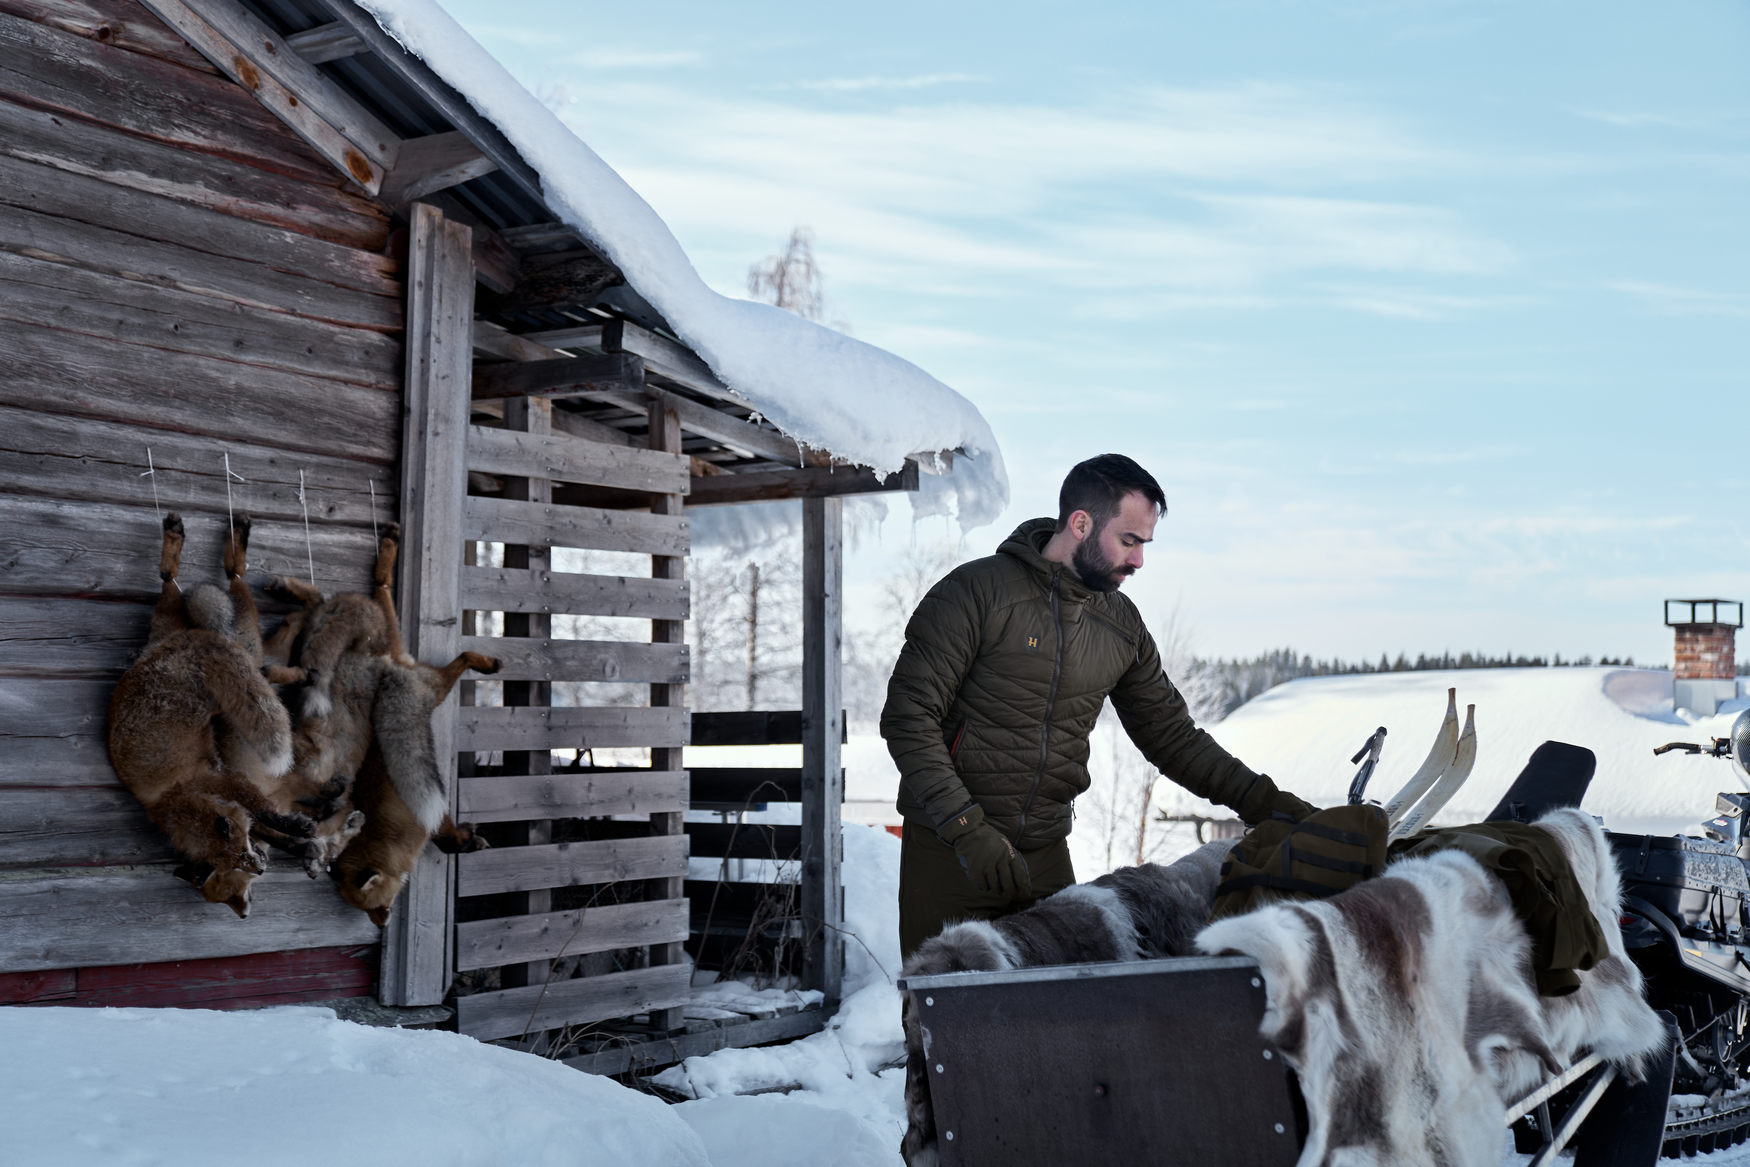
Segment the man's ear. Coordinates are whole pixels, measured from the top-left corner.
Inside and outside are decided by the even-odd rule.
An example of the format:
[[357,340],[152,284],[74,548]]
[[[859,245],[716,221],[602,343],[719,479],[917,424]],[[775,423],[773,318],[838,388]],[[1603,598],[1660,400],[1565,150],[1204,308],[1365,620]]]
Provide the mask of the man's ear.
[[1071,516],[1069,526],[1070,531],[1078,541],[1086,539],[1092,530],[1094,523],[1091,515],[1087,511],[1077,510]]

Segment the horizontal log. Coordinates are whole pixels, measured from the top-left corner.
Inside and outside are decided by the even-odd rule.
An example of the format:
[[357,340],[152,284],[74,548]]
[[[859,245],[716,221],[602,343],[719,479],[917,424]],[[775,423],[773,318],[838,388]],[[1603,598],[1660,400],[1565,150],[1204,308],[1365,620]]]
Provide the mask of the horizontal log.
[[[171,862],[178,858],[167,838],[148,818],[133,794],[121,788],[34,788],[0,787],[0,869],[54,868]],[[0,884],[0,896],[5,896],[4,884]]]
[[145,1008],[196,1007],[211,1009],[236,1009],[370,996],[376,979],[378,948],[374,945],[348,945],[197,960],[180,960],[77,970],[76,991],[67,1003],[87,1007]]
[[641,838],[566,843],[490,849],[457,856],[457,896],[473,896],[574,886],[685,876],[688,840],[682,834]]
[[552,424],[554,429],[591,442],[643,449],[638,438],[626,432],[590,419],[582,417],[562,408],[555,408],[552,412]]
[[[124,424],[0,406],[0,492],[153,507],[155,489],[159,504],[189,513],[222,514],[227,506],[224,454],[229,452],[232,471],[244,480],[230,482],[231,501],[264,523],[296,523],[301,537],[304,508],[298,497],[302,485],[312,524],[346,523],[365,531],[393,520],[399,483],[390,466],[229,442],[174,431],[146,430]],[[344,584],[339,590],[366,590],[369,577]],[[153,473],[147,473],[148,446]]]
[[685,619],[690,609],[687,582],[630,577],[598,576],[530,569],[463,567],[461,604],[464,610],[611,616],[657,619]]
[[[499,659],[503,666],[493,680],[514,680],[663,683],[684,684],[690,679],[690,648],[682,644],[652,644],[618,641],[554,640],[514,637],[462,637],[462,650],[479,652]],[[4,651],[6,631],[4,621],[5,606],[0,602],[0,654]]]
[[389,232],[389,218],[375,203],[348,192],[128,134],[109,127],[74,120],[0,100],[0,151],[19,159],[201,207],[370,252],[384,252]]
[[669,556],[686,556],[690,545],[688,521],[683,517],[474,497],[465,500],[461,539],[468,540],[617,551]]
[[468,468],[486,473],[547,479],[661,493],[685,493],[691,488],[688,458],[662,451],[632,448],[583,440],[567,434],[541,435],[475,426],[469,430],[466,453]]
[[674,964],[572,979],[456,998],[458,1032],[483,1041],[516,1036],[557,1027],[627,1016],[684,1004],[690,999],[690,964]]
[[686,940],[688,931],[688,900],[678,899],[595,906],[583,909],[486,920],[457,924],[456,969],[461,971]]
[[802,744],[801,711],[781,711],[756,710],[741,712],[694,712],[690,745],[703,746]]
[[0,596],[0,677],[37,678],[99,678],[112,681],[126,669],[144,645],[152,610],[143,603],[98,602],[89,600]]
[[880,477],[867,467],[815,467],[723,474],[693,479],[693,488],[685,504],[689,508],[802,498],[830,497],[918,490],[918,464],[908,460],[903,471]]
[[321,64],[329,61],[348,58],[368,51],[364,43],[346,26],[339,22],[331,22],[300,33],[290,35],[285,38],[286,43],[301,57],[312,64]]
[[561,359],[567,355],[526,339],[491,321],[477,319],[474,323],[473,348],[476,357],[487,357],[509,361],[521,361]]
[[825,1026],[826,1013],[817,1007],[790,1014],[738,1023],[729,1023],[677,1037],[630,1043],[615,1042],[593,1053],[562,1059],[562,1064],[587,1073],[617,1075],[633,1071],[643,1073],[727,1048],[746,1048],[791,1040],[821,1031]]
[[675,410],[683,431],[714,439],[740,451],[769,458],[780,463],[801,460],[801,449],[795,441],[775,430],[767,429],[680,396],[656,390],[648,390],[651,394]]
[[520,258],[504,241],[500,234],[478,217],[448,191],[439,191],[414,200],[399,211],[409,215],[414,204],[423,203],[437,207],[448,218],[469,227],[472,234],[471,254],[475,267],[475,278],[480,285],[492,291],[502,291],[513,285],[520,267]]
[[216,76],[219,72],[183,39],[132,0],[0,0],[0,13],[40,23],[110,47],[140,53]]
[[[601,348],[605,326],[598,324],[572,325],[560,328],[519,334],[520,339],[540,345],[557,349],[590,348]],[[524,359],[543,359],[537,357]]]
[[458,717],[456,743],[457,751],[535,750],[540,751],[621,747],[680,747],[688,742],[687,711],[681,707],[612,706],[589,707],[516,707],[461,707]]
[[616,318],[603,323],[598,343],[605,351],[635,354],[644,360],[647,372],[665,377],[691,389],[724,400],[736,400],[735,395],[715,374],[704,360],[683,344],[624,320]]
[[[98,596],[155,601],[159,590],[158,564],[163,532],[153,509],[7,495],[5,524],[0,524],[0,595]],[[316,586],[327,591],[365,590],[375,559],[375,543],[367,529],[311,523],[308,548],[315,561]],[[304,529],[288,522],[256,523],[249,548],[249,578],[258,587],[267,577],[282,575],[304,578],[308,572]],[[223,582],[218,566],[226,519],[222,510],[215,514],[183,512],[186,533],[180,577],[185,587],[201,581]]]
[[[396,394],[217,359],[107,341],[95,337],[20,324],[0,317],[0,403],[43,412],[98,418],[141,427],[135,448],[143,462],[145,445],[155,443],[157,431],[173,430],[209,437],[215,459],[227,444],[271,442],[281,451],[393,465],[398,452],[400,398]],[[160,481],[160,498],[171,507],[181,502]]]
[[458,130],[405,140],[402,144],[393,167],[384,180],[380,196],[383,201],[391,204],[415,199],[496,171],[499,167]]
[[254,882],[250,919],[240,921],[226,905],[208,903],[189,884],[173,878],[168,867],[158,869],[129,867],[5,879],[0,885],[0,971],[73,968],[196,959],[317,947],[375,944],[379,931],[364,914],[344,903],[328,880],[311,880],[300,870],[271,870]]
[[689,841],[689,854],[694,857],[752,859],[785,861],[796,859],[801,853],[802,839],[800,826],[750,823],[685,823],[684,828]]
[[486,400],[533,396],[572,396],[609,390],[635,395],[643,393],[643,365],[639,358],[625,355],[587,356],[582,357],[486,364],[474,368],[471,395],[474,400]]
[[500,777],[463,777],[459,781],[457,818],[475,823],[662,813],[687,810],[688,780],[686,772],[630,769],[619,771]]
[[[0,154],[0,204],[176,248],[167,266],[191,283],[218,269],[197,259],[201,255],[229,261],[228,271],[248,274],[250,289],[298,288],[298,278],[319,286],[302,290],[307,298],[327,289],[355,291],[399,305],[403,292],[393,257],[238,218],[206,207],[114,184],[92,177]],[[8,244],[20,245],[28,241],[8,232]],[[158,269],[148,266],[130,268],[151,275]]]
[[[279,311],[269,311],[68,264],[49,262],[0,249],[0,316],[12,321],[123,343],[213,358],[238,365],[255,366],[393,392],[400,391],[403,359],[401,338],[370,329],[334,325]],[[152,353],[138,353],[140,360],[156,359]]]
[[243,163],[313,183],[340,185],[332,167],[239,86],[223,76],[202,73],[139,53],[124,51],[56,29],[0,15],[0,97],[79,120],[109,125],[139,136]]
[[[702,766],[692,769],[691,798],[693,802],[740,806],[746,804],[800,802],[802,785],[800,767],[728,767]],[[694,713],[695,735],[699,719],[706,715]]]

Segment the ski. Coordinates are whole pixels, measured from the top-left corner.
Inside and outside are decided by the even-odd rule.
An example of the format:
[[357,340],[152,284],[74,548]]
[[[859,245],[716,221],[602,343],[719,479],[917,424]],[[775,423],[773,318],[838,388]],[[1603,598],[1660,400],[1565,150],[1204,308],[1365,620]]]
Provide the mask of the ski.
[[1475,704],[1467,705],[1467,712],[1463,730],[1459,737],[1453,763],[1440,777],[1425,797],[1397,824],[1391,828],[1387,841],[1395,841],[1418,831],[1443,809],[1448,802],[1469,777],[1476,761],[1477,747],[1474,719]]
[[1456,709],[1456,688],[1448,688],[1449,701],[1445,719],[1430,752],[1422,765],[1405,785],[1384,807],[1388,825],[1394,826],[1434,784],[1454,762],[1459,734],[1459,724]]

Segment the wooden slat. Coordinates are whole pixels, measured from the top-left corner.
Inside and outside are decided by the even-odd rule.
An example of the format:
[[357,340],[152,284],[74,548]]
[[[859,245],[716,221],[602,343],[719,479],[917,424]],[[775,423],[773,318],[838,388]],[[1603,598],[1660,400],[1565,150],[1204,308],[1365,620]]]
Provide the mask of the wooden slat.
[[[153,509],[5,495],[6,522],[0,524],[0,595],[105,596],[133,599],[156,599],[162,528]],[[376,554],[368,529],[312,524],[309,536],[316,567],[316,585],[326,590],[361,590],[360,579],[368,582]],[[289,522],[264,522],[254,527],[248,564],[252,581],[273,575],[306,576],[305,531]],[[187,536],[182,561],[184,582],[223,581],[217,567],[225,519],[222,508],[216,513],[183,512]]]
[[685,556],[690,543],[688,519],[681,517],[476,497],[468,497],[462,517],[462,539],[547,546]]
[[[190,513],[222,513],[226,506],[223,454],[228,450],[233,471],[247,481],[231,483],[233,504],[246,508],[259,522],[297,524],[301,538],[303,512],[298,497],[301,470],[312,524],[348,523],[368,533],[374,520],[381,525],[394,519],[396,482],[387,467],[369,463],[216,441],[205,437],[0,406],[0,492],[39,495],[72,500],[154,506],[154,478],[160,502]],[[370,586],[368,577],[347,584],[339,590],[365,590]],[[156,473],[146,476],[147,446]]]
[[685,811],[688,797],[686,772],[629,770],[621,772],[571,773],[500,777],[464,777],[459,780],[458,818],[479,823]]
[[822,991],[829,1008],[839,1000],[844,967],[841,804],[844,798],[844,773],[840,759],[846,725],[842,703],[843,501],[838,498],[811,498],[803,500],[803,658],[802,679],[803,793],[800,837],[802,917],[814,923],[804,944],[803,987]]
[[882,477],[866,467],[818,467],[722,474],[696,478],[687,503],[688,508],[804,498],[818,498],[918,490],[918,464],[908,460],[903,471]]
[[199,11],[178,0],[140,0],[273,113],[341,173],[355,180],[368,194],[376,195],[399,147],[399,139],[364,108],[241,7],[224,0],[195,0]]
[[688,854],[698,857],[775,860],[784,861],[796,859],[801,850],[802,832],[801,826],[746,823],[685,823],[685,832],[690,841]]
[[99,43],[105,46],[153,56],[181,66],[217,76],[217,70],[182,38],[132,0],[0,0],[0,12],[40,23]]
[[386,204],[404,202],[437,192],[496,171],[498,166],[457,130],[405,140],[400,146],[394,166],[385,178],[379,195]]
[[689,596],[684,582],[631,577],[598,576],[533,569],[464,567],[461,602],[465,610],[685,619],[689,610]]
[[[145,446],[155,441],[154,430],[175,430],[207,437],[215,459],[228,444],[254,443],[269,437],[299,458],[310,455],[392,464],[395,452],[394,420],[399,411],[398,399],[391,394],[217,360],[101,341],[96,338],[20,325],[0,318],[0,404],[108,420],[140,427],[134,446],[143,462]],[[173,507],[181,501],[160,482],[160,499]],[[362,472],[355,487],[364,489]]]
[[456,734],[456,749],[463,751],[584,749],[618,747],[679,747],[688,741],[686,709],[626,706],[544,708],[543,707],[467,707],[460,710]]
[[196,959],[305,948],[376,943],[378,930],[365,915],[342,901],[328,880],[311,880],[300,870],[270,870],[253,884],[251,918],[240,921],[226,905],[207,903],[189,884],[173,878],[168,869],[94,868],[76,875],[60,874],[0,881],[0,971],[21,971]]
[[[325,287],[350,290],[390,300],[389,309],[396,308],[402,291],[393,257],[238,218],[209,208],[0,154],[0,202],[17,210],[49,216],[177,248],[165,267],[186,273],[187,282],[198,282],[212,262],[203,263],[197,255],[230,261],[232,271],[249,273],[254,298],[263,296],[276,277],[299,276],[319,286],[306,291],[311,295]],[[11,246],[30,245],[61,253],[47,237],[40,243],[11,234],[10,226],[5,238]],[[120,257],[97,253],[98,263],[119,264]],[[160,268],[133,266],[129,269],[149,274]]]
[[797,744],[802,742],[802,715],[800,711],[755,710],[743,712],[698,712],[693,715],[691,746],[707,746]]
[[472,896],[685,875],[688,843],[683,835],[653,837],[565,843],[483,850],[458,856],[457,895]]
[[[797,767],[729,767],[701,766],[690,769],[691,799],[695,803],[733,804],[738,806],[746,803],[797,802],[801,800],[801,770]],[[704,714],[693,713],[695,728]]]
[[0,683],[0,786],[106,786],[122,789],[107,757],[107,708],[113,680],[5,678]]
[[376,946],[349,945],[198,960],[186,960],[79,969],[72,1003],[83,1007],[240,1009],[370,996],[376,977]]
[[457,967],[460,971],[676,941],[685,941],[688,930],[688,900],[676,900],[603,905],[584,909],[502,918],[457,924]]
[[[652,644],[618,641],[550,640],[526,638],[464,636],[461,648],[495,657],[503,663],[494,679],[504,680],[660,682],[684,683],[690,678],[690,654],[688,645]],[[0,655],[5,645],[4,603],[0,600]],[[472,607],[467,601],[468,592],[464,590],[464,608]],[[4,660],[0,660],[0,674],[5,670]],[[480,610],[503,610],[488,607]]]
[[122,132],[106,126],[78,121],[0,100],[0,151],[17,159],[218,211],[243,219],[374,252],[384,251],[390,227],[388,217],[375,203],[327,184],[318,184]]
[[0,787],[0,868],[14,869],[156,863],[178,859],[166,836],[146,817],[144,810],[130,793],[120,788],[34,788]]
[[[683,430],[717,440],[733,448],[786,464],[801,459],[801,450],[795,441],[776,431],[763,428],[686,398],[654,389],[647,389],[648,393],[673,408]],[[627,401],[603,394],[603,398],[626,407]]]
[[[0,249],[0,318],[131,345],[218,359],[234,365],[252,366],[399,393],[402,345],[399,338],[376,330],[334,325],[287,313],[246,307],[237,303],[65,263],[48,262]],[[258,437],[269,437],[253,419],[238,419],[256,427]],[[138,360],[156,360],[154,353],[135,353]]]
[[151,609],[142,603],[118,603],[71,599],[0,596],[0,677],[39,678],[101,678],[112,682],[126,669],[144,645],[150,622]]
[[516,1036],[561,1026],[619,1017],[685,1004],[690,996],[690,965],[677,964],[607,974],[460,997],[456,1001],[458,1031],[481,1040]]
[[487,473],[531,477],[633,490],[684,493],[690,488],[689,460],[683,456],[582,440],[566,434],[538,435],[476,426],[470,427],[467,452],[468,469]]
[[301,57],[313,64],[348,58],[368,51],[363,41],[340,22],[331,22],[302,32],[286,36],[286,43]]
[[643,393],[643,368],[641,359],[633,356],[615,354],[479,365],[473,372],[472,396],[476,401],[526,396],[576,396],[610,390],[635,395]]
[[723,400],[735,400],[735,395],[715,374],[704,360],[684,345],[627,321],[615,319],[603,323],[598,343],[606,352],[623,352],[637,355],[645,361],[646,372],[666,377],[687,387]]
[[63,116],[113,126],[133,134],[319,184],[338,184],[332,167],[245,91],[225,77],[198,72],[142,54],[120,50],[58,30],[8,16],[0,16],[0,96]]
[[641,1073],[678,1063],[690,1057],[707,1055],[719,1049],[751,1047],[790,1040],[818,1032],[825,1027],[825,1010],[812,1008],[787,1015],[713,1027],[700,1032],[691,1032],[679,1037],[608,1045],[594,1053],[563,1059],[562,1064],[584,1072],[606,1075],[617,1075],[635,1070]]

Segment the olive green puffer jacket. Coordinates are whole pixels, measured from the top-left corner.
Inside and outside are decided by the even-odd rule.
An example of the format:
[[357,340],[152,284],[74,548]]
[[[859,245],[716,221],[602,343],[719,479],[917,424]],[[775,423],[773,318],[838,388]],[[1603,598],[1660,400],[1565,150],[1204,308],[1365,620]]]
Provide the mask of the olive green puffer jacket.
[[1249,823],[1283,810],[1297,819],[1312,809],[1243,765],[1194,724],[1182,697],[1166,677],[1158,650],[1133,603],[1119,593],[1093,593],[1070,568],[1045,559],[1041,553],[1056,527],[1049,517],[1024,522],[992,556],[962,564],[930,590],[907,625],[905,643],[890,681],[880,728],[902,777],[897,809],[909,821],[937,831],[976,802],[988,822],[1023,850],[1035,850],[1070,834],[1072,800],[1088,788],[1088,737],[1108,695],[1133,742],[1163,774],[1200,796],[1233,808]]

